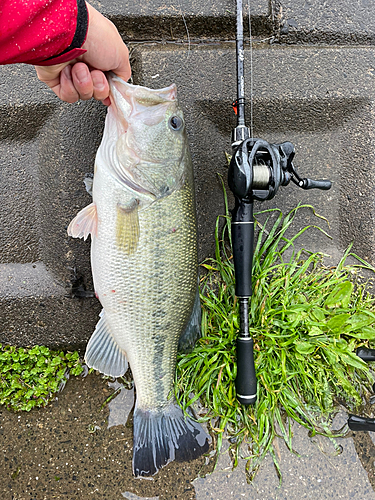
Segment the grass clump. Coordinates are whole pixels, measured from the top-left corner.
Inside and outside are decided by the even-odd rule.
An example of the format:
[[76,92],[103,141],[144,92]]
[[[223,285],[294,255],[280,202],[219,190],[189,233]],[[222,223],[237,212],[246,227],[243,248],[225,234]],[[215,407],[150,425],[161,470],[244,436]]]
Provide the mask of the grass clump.
[[4,346],[0,345],[0,404],[4,405],[9,409],[15,411],[29,411],[33,408],[46,406],[57,392],[65,385],[69,375],[80,375],[83,371],[78,352],[59,352],[53,351],[43,346],[36,346],[28,349],[11,346]]
[[[179,357],[176,380],[176,393],[180,403],[185,409],[199,399],[208,412],[199,419],[208,422],[217,440],[217,452],[219,453],[224,432],[228,435],[235,466],[240,455],[248,460],[247,471],[251,480],[267,452],[271,453],[276,467],[279,471],[273,444],[275,436],[281,436],[292,452],[291,418],[314,433],[332,436],[329,424],[340,403],[352,411],[362,405],[364,394],[373,381],[373,375],[368,366],[354,353],[359,346],[367,346],[375,337],[375,300],[357,278],[358,267],[373,268],[347,250],[338,265],[329,268],[324,265],[323,254],[294,249],[295,240],[309,228],[303,228],[291,237],[287,236],[297,212],[310,206],[300,206],[285,216],[277,209],[261,212],[266,219],[264,223],[257,222],[258,229],[253,264],[253,293],[250,310],[250,332],[254,340],[254,353],[258,384],[258,395],[256,405],[245,407],[237,402],[235,390],[236,367],[235,344],[239,327],[239,310],[235,294],[234,269],[231,250],[230,219],[227,208],[223,232],[220,236],[220,217],[216,226],[216,256],[202,264],[207,272],[202,279],[202,337],[197,343],[192,353]],[[360,260],[358,265],[350,265],[346,262],[350,254]]]

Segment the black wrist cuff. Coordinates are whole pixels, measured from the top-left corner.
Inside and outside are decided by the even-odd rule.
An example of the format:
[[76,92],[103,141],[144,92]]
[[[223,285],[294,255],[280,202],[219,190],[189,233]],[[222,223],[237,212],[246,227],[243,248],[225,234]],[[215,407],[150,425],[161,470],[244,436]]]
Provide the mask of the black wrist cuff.
[[77,21],[75,34],[73,38],[72,42],[65,50],[58,54],[48,58],[45,61],[51,60],[60,56],[76,48],[81,48],[85,40],[87,32],[88,26],[88,13],[86,4],[85,0],[77,0]]

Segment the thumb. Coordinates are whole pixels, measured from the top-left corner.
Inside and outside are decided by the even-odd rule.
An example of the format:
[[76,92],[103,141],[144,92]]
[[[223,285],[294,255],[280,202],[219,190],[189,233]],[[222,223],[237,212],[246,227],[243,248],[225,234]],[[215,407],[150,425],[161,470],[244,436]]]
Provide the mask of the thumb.
[[118,77],[122,78],[125,82],[128,81],[131,76],[131,68],[129,60],[129,53],[128,49],[124,43],[118,51],[117,58],[118,64],[112,70]]
[[71,61],[63,63],[57,65],[47,66],[34,66],[37,74],[38,79],[42,82],[48,85],[52,89],[57,86],[60,82],[60,75],[63,68],[75,61]]

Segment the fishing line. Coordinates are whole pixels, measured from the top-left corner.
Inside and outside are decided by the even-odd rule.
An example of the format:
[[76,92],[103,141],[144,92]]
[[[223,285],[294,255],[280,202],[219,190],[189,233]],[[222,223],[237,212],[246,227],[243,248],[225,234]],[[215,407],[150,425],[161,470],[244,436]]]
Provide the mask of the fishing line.
[[186,60],[184,65],[181,65],[181,67],[173,73],[171,77],[173,77],[183,69],[189,58],[190,54],[191,46],[191,42],[190,35],[185,17],[183,13],[182,6],[180,0],[178,0],[178,4],[179,6],[180,12],[185,28],[187,34],[188,44],[188,48]]
[[248,13],[249,33],[250,55],[250,136],[254,138],[253,121],[253,52],[252,41],[251,18],[251,13],[250,0],[248,0]]
[[188,41],[188,56],[189,58],[191,48],[191,44],[189,31],[187,25],[185,17],[182,10],[182,7],[179,1],[180,10],[181,14],[185,27],[187,35]]
[[[178,0],[178,4],[180,13],[184,24],[187,36],[188,46],[187,52],[187,56],[185,60],[185,63],[180,66],[180,68],[175,71],[171,74],[169,78],[171,79],[182,70],[185,66],[190,56],[191,48],[192,43],[200,44],[200,40],[194,41],[192,42],[187,24],[185,17],[183,13],[182,6],[180,0]],[[130,54],[132,57],[135,46],[140,45],[163,45],[170,44],[181,45],[185,45],[185,42],[169,40],[165,41],[151,40],[141,40],[137,41],[129,42],[129,46],[131,47]],[[133,83],[133,73],[131,79],[131,83]],[[213,40],[212,43],[216,43],[216,40]],[[158,74],[154,77],[161,75]]]

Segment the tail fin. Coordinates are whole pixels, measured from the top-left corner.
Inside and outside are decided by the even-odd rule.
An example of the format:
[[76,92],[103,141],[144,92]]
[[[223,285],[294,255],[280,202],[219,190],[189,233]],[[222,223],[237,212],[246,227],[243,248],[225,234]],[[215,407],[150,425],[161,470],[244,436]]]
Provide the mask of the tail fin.
[[182,409],[175,402],[162,411],[144,411],[136,407],[134,414],[134,420],[133,471],[135,476],[152,476],[162,467],[174,460],[181,461],[188,461],[196,458],[208,451],[210,438],[203,430],[199,423],[184,415]]

